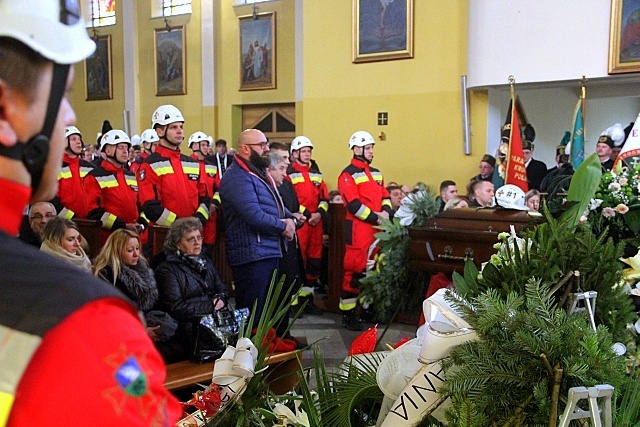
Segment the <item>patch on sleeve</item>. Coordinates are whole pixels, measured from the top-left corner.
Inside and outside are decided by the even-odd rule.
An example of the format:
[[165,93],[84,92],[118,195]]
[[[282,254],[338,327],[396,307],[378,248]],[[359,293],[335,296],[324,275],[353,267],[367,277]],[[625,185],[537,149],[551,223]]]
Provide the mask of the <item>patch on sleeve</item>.
[[144,170],[139,170],[138,177],[138,179],[142,181],[143,180],[144,180],[146,175]]

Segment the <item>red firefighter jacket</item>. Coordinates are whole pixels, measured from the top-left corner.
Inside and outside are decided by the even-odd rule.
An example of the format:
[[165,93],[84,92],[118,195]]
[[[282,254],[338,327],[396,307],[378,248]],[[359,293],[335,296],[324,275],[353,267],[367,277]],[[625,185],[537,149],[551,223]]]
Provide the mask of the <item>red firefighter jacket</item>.
[[83,184],[84,177],[93,169],[94,165],[78,157],[72,158],[65,153],[63,159],[63,164],[58,176],[58,192],[55,198],[51,202],[56,208],[58,215],[68,219],[77,218],[83,219],[87,217],[88,212]]
[[311,213],[319,212],[324,215],[328,210],[328,190],[322,174],[316,169],[303,165],[298,162],[293,162],[289,167],[288,174],[300,203],[300,211],[309,218]]
[[154,153],[145,160],[138,171],[137,178],[139,190],[138,197],[143,216],[147,221],[151,221],[159,225],[170,226],[177,218],[193,216],[199,217],[204,224],[209,217],[208,208],[211,200],[203,195],[207,193],[204,184],[200,180],[200,169],[199,164],[189,157],[181,154],[181,153],[159,145]]
[[385,211],[392,215],[391,203],[389,194],[384,185],[382,174],[378,169],[373,168],[367,163],[359,159],[353,158],[349,166],[346,167],[339,176],[338,184],[338,188],[342,196],[347,209],[347,220],[359,220],[374,224],[378,222],[378,216],[375,212]]

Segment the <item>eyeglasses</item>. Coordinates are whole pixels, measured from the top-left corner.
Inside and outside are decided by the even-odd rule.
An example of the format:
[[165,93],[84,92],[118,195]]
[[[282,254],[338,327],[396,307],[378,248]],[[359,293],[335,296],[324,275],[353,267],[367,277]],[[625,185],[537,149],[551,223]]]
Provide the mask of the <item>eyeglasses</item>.
[[261,148],[267,148],[269,147],[269,143],[265,141],[266,142],[262,142],[250,144],[244,144],[247,145],[251,146],[255,146],[259,145],[263,147]]
[[43,215],[38,213],[33,215],[30,218],[30,220],[38,221],[42,221],[45,218],[50,219],[55,217],[56,215],[52,213],[46,213],[43,218]]
[[189,238],[185,239],[185,241],[192,245],[196,243],[197,242],[199,243],[203,241],[203,237],[200,235],[198,236],[193,236]]

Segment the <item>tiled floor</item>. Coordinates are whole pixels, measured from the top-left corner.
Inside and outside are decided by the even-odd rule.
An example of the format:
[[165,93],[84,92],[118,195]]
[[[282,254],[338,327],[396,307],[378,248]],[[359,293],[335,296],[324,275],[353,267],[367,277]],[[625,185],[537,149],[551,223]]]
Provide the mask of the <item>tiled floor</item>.
[[[346,357],[352,341],[363,332],[350,331],[341,327],[342,315],[326,312],[322,315],[304,315],[296,320],[291,329],[291,334],[297,338],[304,338],[310,344],[317,342],[318,346],[324,357],[326,367],[337,367]],[[386,350],[385,343],[392,345],[404,337],[414,338],[417,326],[392,322],[376,350]],[[303,362],[307,367],[312,364],[313,355],[312,351],[306,351],[303,357]],[[382,324],[378,326],[378,340],[387,325]],[[375,326],[372,324],[364,324],[366,328]]]

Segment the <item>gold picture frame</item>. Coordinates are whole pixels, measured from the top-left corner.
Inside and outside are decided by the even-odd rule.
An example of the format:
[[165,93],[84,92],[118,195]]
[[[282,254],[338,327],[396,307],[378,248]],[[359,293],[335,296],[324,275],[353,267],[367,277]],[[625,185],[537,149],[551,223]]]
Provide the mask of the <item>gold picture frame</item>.
[[638,36],[636,28],[640,19],[640,0],[612,0],[611,5],[611,15],[608,70],[609,74],[640,72],[640,36]]
[[397,0],[390,2],[382,2],[378,0],[353,0],[353,63],[413,58],[414,6],[414,0]]
[[86,58],[84,62],[85,68],[85,92],[87,101],[102,100],[108,100],[113,99],[112,68],[111,55],[111,35],[98,36],[95,40],[96,50],[92,55]]
[[154,34],[154,56],[155,70],[156,96],[177,95],[182,95],[186,94],[186,29],[184,25],[179,27],[155,29]]
[[269,12],[259,14],[239,17],[239,91],[276,89],[276,12]]

